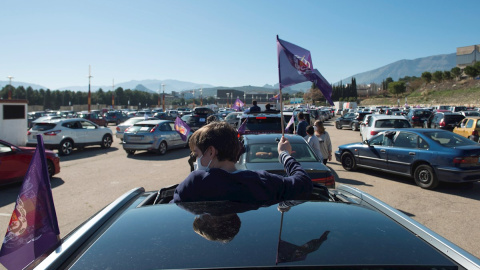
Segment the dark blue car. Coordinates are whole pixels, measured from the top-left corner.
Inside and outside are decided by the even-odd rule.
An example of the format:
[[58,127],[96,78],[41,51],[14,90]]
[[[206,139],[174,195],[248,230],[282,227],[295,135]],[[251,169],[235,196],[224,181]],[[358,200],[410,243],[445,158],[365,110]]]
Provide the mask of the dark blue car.
[[343,168],[350,171],[359,167],[379,170],[413,177],[418,186],[428,189],[433,189],[441,182],[474,182],[480,180],[480,144],[446,130],[432,129],[393,129],[381,133],[367,141],[356,143],[341,145],[335,153],[336,160],[342,163]]

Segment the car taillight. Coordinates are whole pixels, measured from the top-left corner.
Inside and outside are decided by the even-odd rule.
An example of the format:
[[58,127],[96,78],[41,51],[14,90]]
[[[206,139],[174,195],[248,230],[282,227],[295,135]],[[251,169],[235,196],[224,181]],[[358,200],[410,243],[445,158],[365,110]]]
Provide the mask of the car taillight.
[[372,131],[371,130],[370,135],[375,135],[379,133],[378,131]]
[[417,116],[412,116],[412,120],[416,120],[420,118]]
[[265,117],[256,117],[256,119],[268,119]]
[[329,175],[329,176],[322,178],[316,178],[312,179],[312,182],[315,182],[323,184],[327,187],[332,188],[336,187],[335,186],[335,180],[334,175]]
[[120,130],[120,129],[117,125],[116,129],[118,133]]
[[57,131],[52,131],[44,133],[44,135],[49,136],[56,136],[59,132],[60,134],[61,130],[55,130]]
[[124,132],[126,132],[131,128],[129,127],[127,128],[126,128]]
[[456,164],[461,164],[459,165],[466,164],[478,164],[479,162],[479,156],[472,156],[470,157],[457,157],[453,159],[453,163]]
[[31,133],[30,131],[27,131],[27,136],[32,134]]
[[439,124],[439,126],[444,127],[445,127],[445,124],[444,119],[442,119]]

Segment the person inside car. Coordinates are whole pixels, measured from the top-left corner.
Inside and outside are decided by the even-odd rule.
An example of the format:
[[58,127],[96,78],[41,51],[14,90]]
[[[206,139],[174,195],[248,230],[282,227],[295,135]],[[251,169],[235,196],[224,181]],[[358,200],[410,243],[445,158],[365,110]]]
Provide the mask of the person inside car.
[[190,148],[197,156],[197,166],[195,171],[189,174],[185,180],[178,185],[175,191],[173,203],[203,201],[224,201],[266,203],[274,201],[309,199],[313,188],[311,179],[296,160],[290,156],[291,146],[286,138],[282,137],[278,144],[279,161],[283,164],[288,176],[282,176],[263,171],[253,171],[247,170],[237,171],[235,165],[242,147],[237,138],[238,132],[226,122],[214,122],[199,129],[191,136],[189,144]]
[[257,105],[257,101],[255,100],[252,101],[253,106],[249,108],[249,112],[261,112],[261,108],[258,106]]
[[[191,151],[190,155],[189,156],[188,162],[190,167],[190,171],[193,172],[195,170],[194,165],[194,163],[197,157],[194,152],[195,151]],[[209,115],[211,116],[207,117],[206,122],[207,125],[212,122],[214,122],[218,120],[216,116],[214,115]]]
[[271,109],[271,105],[272,104],[268,103],[265,105],[266,110],[265,108],[265,112],[276,112],[276,110]]

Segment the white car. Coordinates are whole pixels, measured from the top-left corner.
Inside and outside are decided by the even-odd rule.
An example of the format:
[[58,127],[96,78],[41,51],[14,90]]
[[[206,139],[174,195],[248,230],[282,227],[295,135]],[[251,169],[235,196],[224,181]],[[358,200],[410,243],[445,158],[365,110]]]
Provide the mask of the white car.
[[143,116],[144,117],[133,117],[118,125],[117,124],[116,131],[116,137],[123,141],[124,133],[126,129],[130,127],[139,122],[147,120],[160,120],[154,117],[147,117],[147,118]]
[[35,147],[37,143],[36,135],[39,134],[43,136],[45,148],[50,149],[58,149],[60,155],[70,155],[74,148],[81,148],[92,145],[100,145],[103,149],[110,148],[113,142],[113,133],[109,128],[101,127],[90,121],[82,118],[73,118],[69,119],[57,119],[44,121],[35,123],[32,128],[28,130],[27,146],[31,146]]
[[389,129],[400,128],[411,128],[411,124],[409,122],[406,118],[402,116],[384,115],[378,115],[374,114],[367,119],[365,119],[364,125],[361,125],[361,129],[362,141],[368,140],[375,135],[381,132]]

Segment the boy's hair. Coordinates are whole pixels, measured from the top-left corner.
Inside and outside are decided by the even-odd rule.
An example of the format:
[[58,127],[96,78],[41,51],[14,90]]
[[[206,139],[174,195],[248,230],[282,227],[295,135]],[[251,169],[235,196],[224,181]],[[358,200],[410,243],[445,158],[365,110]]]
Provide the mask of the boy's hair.
[[314,135],[314,127],[310,125],[306,128],[306,133],[309,135]]
[[325,128],[322,121],[318,120],[316,120],[314,124],[317,128],[317,131],[321,134],[325,132]]
[[298,119],[304,119],[303,111],[302,113],[301,111],[298,115]]
[[207,125],[206,125],[194,132],[189,141],[189,146],[192,151],[194,150],[195,146],[199,148],[203,154],[209,146],[213,146],[217,151],[217,157],[219,161],[229,160],[228,161],[236,162],[237,160],[240,149],[240,144],[238,138],[238,132],[231,126],[226,122],[213,122]]

